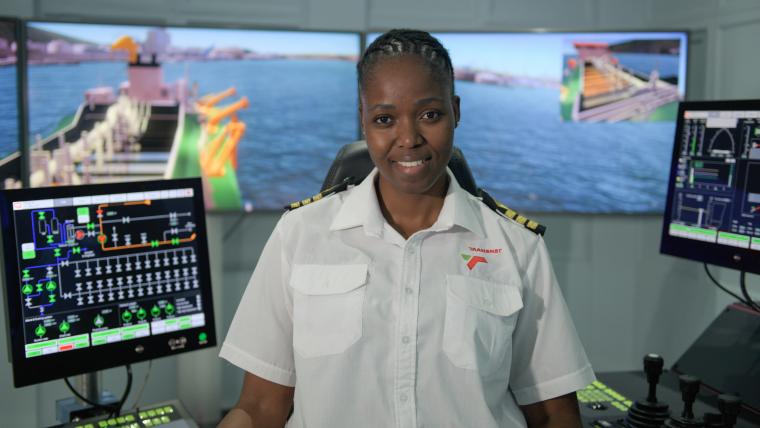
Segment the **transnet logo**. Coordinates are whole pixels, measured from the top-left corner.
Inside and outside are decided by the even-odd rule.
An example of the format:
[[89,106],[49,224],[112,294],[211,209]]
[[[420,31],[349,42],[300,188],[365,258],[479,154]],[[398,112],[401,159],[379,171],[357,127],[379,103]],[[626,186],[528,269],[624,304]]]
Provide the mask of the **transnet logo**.
[[483,256],[475,255],[475,256],[463,253],[460,254],[469,270],[473,270],[477,264],[482,263],[488,263],[487,259]]

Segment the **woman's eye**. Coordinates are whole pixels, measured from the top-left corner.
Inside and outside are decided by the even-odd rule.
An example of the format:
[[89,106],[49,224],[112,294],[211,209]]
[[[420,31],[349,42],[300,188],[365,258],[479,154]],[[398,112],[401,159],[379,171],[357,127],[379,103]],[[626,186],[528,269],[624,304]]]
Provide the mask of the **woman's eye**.
[[391,117],[389,116],[379,116],[375,118],[374,122],[381,125],[389,125],[392,121]]
[[437,111],[428,111],[424,113],[423,113],[422,117],[424,120],[433,121],[438,119],[441,115],[441,113]]

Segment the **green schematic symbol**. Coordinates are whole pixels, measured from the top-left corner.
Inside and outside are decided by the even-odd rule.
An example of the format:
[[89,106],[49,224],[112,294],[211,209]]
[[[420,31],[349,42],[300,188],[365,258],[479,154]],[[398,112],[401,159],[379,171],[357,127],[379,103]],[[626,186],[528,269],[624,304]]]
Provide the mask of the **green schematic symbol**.
[[167,303],[167,304],[164,309],[167,315],[170,315],[174,314],[175,310],[175,308],[171,303]]
[[33,288],[31,284],[27,283],[22,287],[22,292],[24,295],[28,295],[32,293],[33,292]]
[[95,317],[94,321],[94,325],[98,328],[102,327],[104,325],[105,321],[103,317],[99,314]]
[[70,330],[70,324],[66,321],[65,320],[59,324],[59,331],[63,334],[65,334],[69,332]]
[[141,307],[141,308],[138,309],[137,314],[137,318],[140,320],[142,320],[146,318],[147,316],[147,311]]
[[57,287],[57,285],[55,281],[48,281],[45,286],[46,289],[51,292],[55,290]]
[[57,249],[54,249],[54,257],[60,257],[61,255],[61,250],[59,248],[55,248]]
[[25,269],[21,272],[23,272],[23,278],[30,278],[29,272],[31,272],[27,269]]
[[173,237],[171,240],[171,244],[176,246],[180,244],[180,239],[177,237]]
[[36,285],[36,289],[37,293],[42,293],[43,289],[43,284],[41,283],[37,283]]
[[122,317],[123,321],[128,322],[130,322],[132,318],[132,314],[129,310],[125,310],[122,314]]
[[35,335],[39,337],[41,337],[45,336],[46,332],[46,328],[42,325],[41,324],[37,326],[35,330]]
[[72,254],[80,254],[81,252],[81,248],[77,246],[72,248]]
[[158,306],[154,305],[151,309],[151,314],[153,317],[157,317],[160,316],[160,309]]
[[53,235],[47,235],[47,243],[50,244],[54,242]]
[[86,225],[86,229],[89,231],[94,230],[95,226],[95,224],[93,223],[89,223]]
[[206,342],[207,340],[207,334],[205,332],[201,332],[198,337],[199,342]]
[[40,211],[39,213],[38,211],[38,219],[44,220],[45,218],[45,213],[44,211]]
[[155,248],[159,247],[159,242],[158,240],[154,240],[150,242],[151,248]]
[[49,294],[49,303],[55,303],[56,301],[56,295],[54,294]]

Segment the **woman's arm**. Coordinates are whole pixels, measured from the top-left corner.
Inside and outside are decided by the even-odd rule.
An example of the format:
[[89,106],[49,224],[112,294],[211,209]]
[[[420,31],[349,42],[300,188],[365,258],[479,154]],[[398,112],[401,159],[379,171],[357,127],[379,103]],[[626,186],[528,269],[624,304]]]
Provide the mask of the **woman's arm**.
[[530,428],[577,428],[581,427],[581,422],[579,409],[575,392],[558,397],[520,407]]
[[246,371],[240,398],[236,405],[224,418],[217,428],[282,428],[287,420],[293,403],[294,387],[289,387],[274,383],[247,372]]

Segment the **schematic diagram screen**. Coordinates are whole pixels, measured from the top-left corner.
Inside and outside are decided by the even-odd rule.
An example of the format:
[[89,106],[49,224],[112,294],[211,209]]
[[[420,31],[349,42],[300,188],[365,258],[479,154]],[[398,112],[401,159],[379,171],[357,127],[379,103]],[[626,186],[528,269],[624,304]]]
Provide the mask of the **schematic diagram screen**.
[[[753,109],[743,107],[706,109],[698,104],[688,103],[681,110],[675,141],[673,165],[663,235],[720,246],[731,250],[738,262],[741,256],[736,250],[745,250],[749,253],[760,252],[760,105],[755,104]],[[730,103],[723,101],[721,107],[730,107]]]
[[[74,352],[185,330],[203,328],[214,322],[207,319],[210,300],[208,284],[202,284],[207,276],[201,258],[206,258],[205,237],[199,232],[198,201],[198,186],[156,190],[105,193],[55,198],[12,201],[12,229],[18,267],[17,296],[23,339],[23,357],[32,360],[54,354]],[[208,334],[203,331],[193,339],[201,345],[208,341]]]

